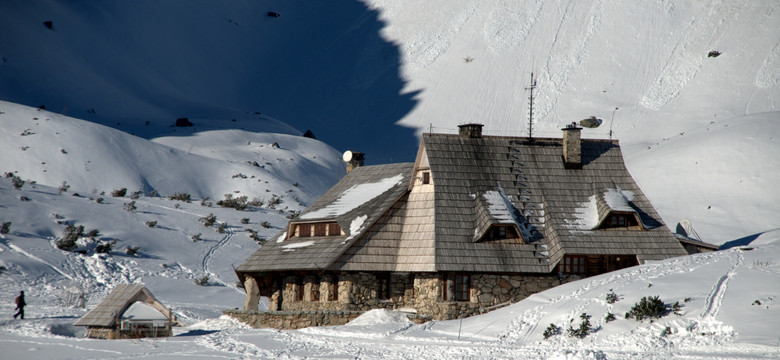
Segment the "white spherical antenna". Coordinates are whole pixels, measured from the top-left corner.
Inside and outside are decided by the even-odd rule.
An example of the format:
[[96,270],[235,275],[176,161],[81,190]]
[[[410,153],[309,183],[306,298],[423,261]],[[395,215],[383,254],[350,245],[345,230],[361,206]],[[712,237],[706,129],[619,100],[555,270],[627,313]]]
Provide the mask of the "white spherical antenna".
[[351,151],[347,150],[348,151],[345,151],[342,157],[342,158],[344,162],[350,162],[348,161],[352,160],[353,154]]

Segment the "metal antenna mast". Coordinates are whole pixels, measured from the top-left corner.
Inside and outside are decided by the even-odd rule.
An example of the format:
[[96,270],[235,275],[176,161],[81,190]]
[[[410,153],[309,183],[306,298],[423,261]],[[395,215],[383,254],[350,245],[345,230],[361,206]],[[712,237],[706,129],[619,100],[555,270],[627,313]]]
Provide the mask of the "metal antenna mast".
[[531,73],[531,78],[530,87],[525,88],[525,90],[530,90],[529,103],[529,139],[532,139],[532,133],[533,113],[534,90],[536,86],[536,82],[534,79],[534,75],[532,71]]

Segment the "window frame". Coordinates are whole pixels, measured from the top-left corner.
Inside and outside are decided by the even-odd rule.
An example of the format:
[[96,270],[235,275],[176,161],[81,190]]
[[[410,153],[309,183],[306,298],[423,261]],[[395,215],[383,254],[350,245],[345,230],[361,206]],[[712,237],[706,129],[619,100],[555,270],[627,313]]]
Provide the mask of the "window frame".
[[587,261],[587,255],[565,255],[561,264],[560,272],[565,274],[586,275],[588,270]]

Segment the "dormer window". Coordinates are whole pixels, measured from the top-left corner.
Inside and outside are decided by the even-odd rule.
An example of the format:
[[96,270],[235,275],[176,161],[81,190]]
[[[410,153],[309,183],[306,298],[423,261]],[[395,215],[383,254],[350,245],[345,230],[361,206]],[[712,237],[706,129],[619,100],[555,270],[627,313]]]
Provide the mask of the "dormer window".
[[611,212],[607,217],[602,223],[601,228],[639,228],[638,225],[639,225],[635,214],[631,213],[619,213]]
[[341,228],[337,222],[324,222],[322,223],[296,224],[295,227],[294,236],[301,237],[301,238],[306,237],[337,236],[342,236]]
[[430,173],[429,171],[426,171],[422,172],[422,184],[430,184]]

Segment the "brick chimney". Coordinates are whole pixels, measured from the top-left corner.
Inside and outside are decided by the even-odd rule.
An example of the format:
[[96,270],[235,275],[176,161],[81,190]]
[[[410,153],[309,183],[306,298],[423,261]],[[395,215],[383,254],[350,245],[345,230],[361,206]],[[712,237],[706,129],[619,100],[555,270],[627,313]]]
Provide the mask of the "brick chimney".
[[581,156],[581,132],[582,128],[577,127],[576,122],[573,122],[562,129],[563,131],[563,156],[564,168],[569,169],[582,169]]
[[482,130],[483,124],[473,123],[459,125],[459,133],[460,137],[465,138],[482,138]]
[[346,167],[346,172],[348,173],[358,167],[364,165],[364,153],[360,152],[352,152],[352,156],[351,160],[348,161]]

